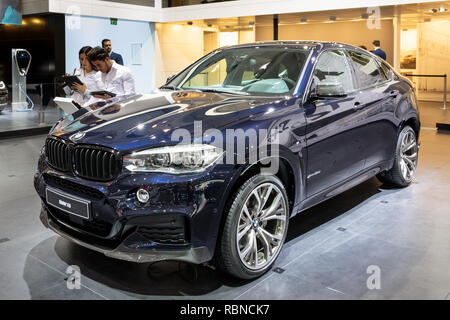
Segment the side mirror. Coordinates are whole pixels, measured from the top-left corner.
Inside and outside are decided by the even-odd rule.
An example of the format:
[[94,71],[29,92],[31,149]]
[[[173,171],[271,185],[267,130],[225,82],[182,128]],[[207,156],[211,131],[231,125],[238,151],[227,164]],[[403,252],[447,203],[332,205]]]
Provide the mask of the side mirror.
[[346,95],[345,91],[341,83],[321,83],[316,86],[316,96],[321,97],[319,98],[336,97],[345,97]]
[[176,77],[176,74],[172,75],[171,75],[167,78],[166,83],[167,84],[168,83]]

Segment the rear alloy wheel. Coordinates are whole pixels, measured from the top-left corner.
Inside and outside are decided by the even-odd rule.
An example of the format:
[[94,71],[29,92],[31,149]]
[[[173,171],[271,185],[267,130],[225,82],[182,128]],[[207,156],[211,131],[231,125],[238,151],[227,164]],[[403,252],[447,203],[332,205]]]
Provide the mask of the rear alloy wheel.
[[289,216],[289,208],[287,195],[283,185],[277,177],[264,175],[255,175],[240,187],[234,197],[233,202],[228,211],[219,249],[219,266],[225,271],[239,278],[250,279],[260,276],[269,269],[279,254],[283,245],[287,231]]
[[417,167],[418,159],[418,145],[415,132],[411,127],[405,126],[401,132],[398,139],[394,164],[392,168],[388,171],[381,173],[377,176],[380,181],[402,187],[409,185],[412,181]]

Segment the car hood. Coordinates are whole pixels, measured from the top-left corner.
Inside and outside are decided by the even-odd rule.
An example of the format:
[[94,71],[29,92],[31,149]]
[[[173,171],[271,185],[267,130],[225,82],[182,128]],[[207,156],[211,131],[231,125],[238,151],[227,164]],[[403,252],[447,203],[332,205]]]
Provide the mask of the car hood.
[[158,93],[138,95],[121,100],[113,99],[91,105],[61,119],[51,131],[51,135],[75,142],[100,145],[110,147],[122,152],[177,143],[171,139],[174,129],[186,129],[193,137],[194,133],[194,121],[201,121],[201,132],[211,129],[222,130],[254,117],[281,103],[280,97],[262,97],[194,91],[158,91]]

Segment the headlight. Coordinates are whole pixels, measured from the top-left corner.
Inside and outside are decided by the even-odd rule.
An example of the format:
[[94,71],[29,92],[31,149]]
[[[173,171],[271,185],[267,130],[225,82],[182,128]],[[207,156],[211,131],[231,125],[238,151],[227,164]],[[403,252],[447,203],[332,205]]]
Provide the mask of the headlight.
[[133,172],[161,172],[178,174],[185,173],[201,172],[214,163],[223,155],[224,151],[211,145],[194,144],[190,145],[181,145],[150,149],[130,154],[123,157],[123,167],[127,170]]

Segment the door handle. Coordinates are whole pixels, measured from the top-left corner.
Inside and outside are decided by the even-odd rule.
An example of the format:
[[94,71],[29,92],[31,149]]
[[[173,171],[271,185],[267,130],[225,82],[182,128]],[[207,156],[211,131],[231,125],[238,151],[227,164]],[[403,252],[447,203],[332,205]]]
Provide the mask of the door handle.
[[353,107],[354,107],[355,110],[358,110],[364,107],[364,104],[362,104],[359,102],[355,102]]
[[396,98],[399,93],[399,91],[397,90],[394,90],[390,91],[390,96],[394,98]]

